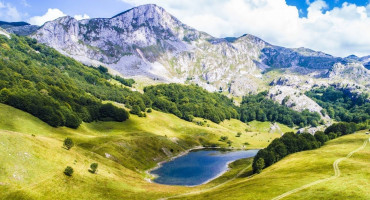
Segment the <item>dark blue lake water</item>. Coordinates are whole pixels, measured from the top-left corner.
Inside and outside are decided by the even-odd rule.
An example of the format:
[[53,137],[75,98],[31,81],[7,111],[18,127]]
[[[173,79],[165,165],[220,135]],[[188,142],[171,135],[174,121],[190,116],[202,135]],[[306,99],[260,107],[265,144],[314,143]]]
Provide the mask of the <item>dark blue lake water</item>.
[[228,151],[224,151],[217,149],[204,149],[192,151],[185,155],[177,158],[169,162],[165,163],[159,168],[150,173],[159,176],[153,181],[160,184],[173,185],[182,185],[193,186],[202,184],[208,181],[213,179],[228,170],[228,163],[239,159],[253,157],[257,154],[258,150],[250,150]]

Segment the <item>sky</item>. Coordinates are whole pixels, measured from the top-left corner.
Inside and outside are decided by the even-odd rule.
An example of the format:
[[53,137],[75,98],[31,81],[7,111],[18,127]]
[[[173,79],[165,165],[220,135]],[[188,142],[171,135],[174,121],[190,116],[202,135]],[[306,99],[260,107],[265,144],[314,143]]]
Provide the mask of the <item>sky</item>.
[[360,56],[370,55],[370,0],[191,0],[184,1],[178,0],[0,0],[0,20],[7,21],[25,21],[37,25],[41,25],[47,21],[67,15],[80,19],[104,17],[105,18],[111,17],[130,8],[144,4],[153,3],[164,8],[182,22],[199,30],[204,31],[216,37],[237,37],[247,33],[261,38],[271,44],[294,48],[305,47],[343,57],[353,54]]

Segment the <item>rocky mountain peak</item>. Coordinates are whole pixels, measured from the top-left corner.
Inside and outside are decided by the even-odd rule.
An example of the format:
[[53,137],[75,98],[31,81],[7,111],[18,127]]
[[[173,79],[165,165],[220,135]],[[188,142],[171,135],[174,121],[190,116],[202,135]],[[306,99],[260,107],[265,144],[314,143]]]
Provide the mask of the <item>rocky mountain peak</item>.
[[[32,37],[86,64],[99,65],[105,65],[125,77],[140,76],[166,82],[185,82],[197,84],[211,91],[226,91],[235,96],[241,96],[250,92],[254,93],[260,91],[274,79],[283,74],[294,74],[317,78],[324,78],[329,81],[341,81],[337,76],[343,76],[366,85],[368,73],[366,68],[355,67],[337,67],[333,71],[335,64],[339,63],[344,66],[348,66],[350,60],[346,58],[338,58],[322,52],[304,48],[288,48],[272,45],[257,37],[246,33],[240,37],[216,38],[208,34],[194,29],[184,24],[162,8],[153,4],[136,7],[109,18],[86,19],[78,21],[71,17],[64,17],[47,23],[36,32]],[[370,59],[364,59],[356,62],[364,66]],[[273,71],[279,69],[276,73],[268,74],[269,71]]]

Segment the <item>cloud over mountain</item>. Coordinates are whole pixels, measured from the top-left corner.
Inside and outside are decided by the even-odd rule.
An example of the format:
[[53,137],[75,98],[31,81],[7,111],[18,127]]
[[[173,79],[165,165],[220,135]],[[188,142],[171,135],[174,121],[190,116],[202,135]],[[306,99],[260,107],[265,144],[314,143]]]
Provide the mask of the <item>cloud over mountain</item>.
[[337,56],[345,56],[351,54],[356,54],[361,56],[370,54],[370,41],[368,37],[370,34],[370,4],[367,6],[358,6],[354,4],[345,3],[338,7],[328,10],[326,2],[322,0],[318,0],[309,2],[309,7],[307,11],[307,17],[303,18],[299,17],[299,11],[296,7],[287,5],[286,0],[232,0],[228,1],[216,0],[198,0],[196,3],[188,1],[166,0],[157,1],[147,0],[121,0],[134,6],[149,3],[155,3],[169,11],[185,23],[195,28],[209,33],[218,37],[235,36],[239,36],[245,33],[254,34],[272,43],[284,46],[293,47],[298,47],[302,46],[327,52]]

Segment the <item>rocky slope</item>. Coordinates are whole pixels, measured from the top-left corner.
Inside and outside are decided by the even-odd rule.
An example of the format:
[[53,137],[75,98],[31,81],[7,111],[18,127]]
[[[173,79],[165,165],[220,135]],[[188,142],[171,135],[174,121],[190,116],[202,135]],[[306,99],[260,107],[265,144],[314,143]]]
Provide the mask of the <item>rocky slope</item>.
[[31,25],[25,22],[8,22],[0,21],[0,27],[4,29],[9,33],[25,36],[29,35],[35,32],[39,29],[39,26],[33,25]]
[[[104,64],[117,71],[124,76],[136,76],[140,75],[169,82],[183,82],[187,81],[196,83],[212,91],[227,91],[236,96],[244,95],[248,92],[254,92],[266,88],[267,83],[263,75],[264,70],[283,69],[283,73],[302,74],[316,78],[321,77],[332,77],[333,67],[339,63],[344,66],[354,62],[363,65],[359,59],[339,58],[323,53],[304,48],[292,49],[275,46],[251,35],[244,35],[239,38],[215,38],[205,33],[196,30],[182,23],[163,9],[155,5],[144,5],[129,10],[110,18],[91,19],[78,21],[71,17],[64,17],[47,23],[38,30],[32,37],[57,49],[62,52],[88,64]],[[366,70],[353,70],[353,74],[348,79],[358,75],[365,78],[369,76]]]

